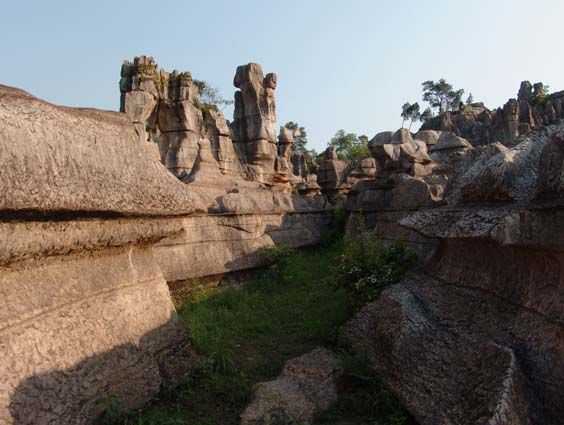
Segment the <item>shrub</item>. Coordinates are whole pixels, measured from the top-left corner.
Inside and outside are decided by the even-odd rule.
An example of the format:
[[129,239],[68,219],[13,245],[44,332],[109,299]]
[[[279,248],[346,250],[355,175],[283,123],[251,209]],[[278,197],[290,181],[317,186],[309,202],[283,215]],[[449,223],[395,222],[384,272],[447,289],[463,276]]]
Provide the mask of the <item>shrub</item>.
[[283,268],[296,253],[295,249],[287,245],[279,245],[275,246],[267,247],[262,247],[258,249],[259,255],[263,256],[270,268],[277,270]]
[[358,303],[364,303],[374,300],[386,286],[398,282],[410,268],[414,266],[416,262],[415,254],[410,251],[403,245],[398,243],[388,246],[377,240],[373,232],[366,229],[363,216],[361,214],[357,234],[345,237],[342,254],[338,257],[337,262],[333,269],[335,283],[355,293]]

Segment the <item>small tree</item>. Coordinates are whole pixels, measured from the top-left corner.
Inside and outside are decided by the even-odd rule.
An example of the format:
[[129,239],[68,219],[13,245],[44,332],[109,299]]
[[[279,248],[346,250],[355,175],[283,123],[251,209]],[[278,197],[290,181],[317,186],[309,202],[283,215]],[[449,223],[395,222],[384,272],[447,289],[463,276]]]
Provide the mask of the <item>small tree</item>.
[[550,89],[549,85],[545,85],[540,82],[534,84],[534,92],[531,101],[533,105],[542,105],[546,104],[549,98]]
[[228,100],[222,97],[218,89],[207,82],[202,80],[193,80],[193,84],[197,86],[199,91],[199,105],[206,109],[210,109],[217,110],[221,105],[223,110],[226,106],[233,104],[233,100]]
[[419,118],[421,122],[425,122],[433,118],[434,116],[433,111],[428,107],[421,113],[420,118]]
[[418,103],[411,104],[407,101],[402,107],[402,111],[401,115],[402,119],[402,129],[406,120],[410,120],[409,130],[413,123],[413,122],[419,120],[421,115],[420,111],[420,107]]
[[437,82],[429,80],[422,83],[423,89],[423,100],[429,103],[432,108],[438,108],[440,113],[452,110],[458,107],[461,101],[464,90],[462,89],[458,90],[454,90],[451,84],[447,83],[445,79],[441,79]]
[[366,158],[370,156],[370,152],[368,148],[368,137],[364,135],[358,136],[353,133],[347,133],[341,129],[335,135],[328,144],[328,146],[337,148],[336,149],[339,159],[344,160],[354,160]]
[[472,93],[469,93],[469,94],[466,100],[466,105],[470,105],[475,102],[474,101]]
[[285,124],[285,128],[295,131],[292,148],[294,150],[300,150],[305,153],[307,151],[306,147],[307,141],[307,133],[304,127],[300,127],[298,123],[296,123],[291,121]]

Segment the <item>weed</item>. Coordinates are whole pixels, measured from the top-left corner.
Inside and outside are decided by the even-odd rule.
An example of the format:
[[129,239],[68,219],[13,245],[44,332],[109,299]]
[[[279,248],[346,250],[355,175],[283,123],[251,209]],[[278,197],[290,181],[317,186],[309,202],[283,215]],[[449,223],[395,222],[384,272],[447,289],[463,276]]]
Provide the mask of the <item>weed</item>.
[[398,282],[410,268],[416,264],[416,255],[400,244],[385,246],[382,242],[377,240],[373,233],[366,229],[363,216],[361,215],[357,231],[354,236],[347,236],[344,241],[342,252],[339,256],[336,263],[332,268],[333,273],[331,279],[334,284],[345,288],[355,294],[356,303],[364,304],[375,299],[386,286]]

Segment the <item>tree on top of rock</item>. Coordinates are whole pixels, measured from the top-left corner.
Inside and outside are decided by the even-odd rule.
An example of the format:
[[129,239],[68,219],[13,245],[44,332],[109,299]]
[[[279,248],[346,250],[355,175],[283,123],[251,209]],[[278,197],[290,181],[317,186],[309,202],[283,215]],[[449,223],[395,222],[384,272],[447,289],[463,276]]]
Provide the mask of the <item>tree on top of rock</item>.
[[401,127],[404,128],[404,124],[406,120],[410,120],[409,130],[410,129],[414,121],[418,121],[421,115],[420,111],[420,107],[418,103],[411,104],[407,101],[402,107],[402,111],[401,115],[402,119],[402,123]]
[[466,105],[470,105],[475,102],[474,101],[472,93],[469,93],[469,94],[466,100]]
[[294,131],[294,135],[292,147],[292,150],[301,150],[303,153],[307,152],[306,146],[307,142],[307,133],[304,127],[300,127],[298,123],[297,123],[291,121],[285,124],[285,128],[289,129]]
[[364,135],[358,136],[353,133],[347,133],[341,128],[335,135],[327,145],[336,149],[338,158],[342,160],[357,160],[370,157],[371,155],[368,146],[368,137]]
[[433,118],[434,116],[433,111],[428,107],[422,112],[419,118],[419,119],[421,122],[425,122]]
[[458,108],[461,102],[462,96],[464,93],[464,89],[454,90],[451,84],[449,84],[445,79],[441,79],[437,82],[429,80],[422,83],[423,89],[423,100],[429,103],[432,108],[438,108],[440,114],[444,112],[454,110]]
[[233,100],[228,100],[222,97],[218,89],[207,82],[202,80],[198,80],[194,79],[192,83],[198,87],[199,95],[200,100],[198,105],[203,109],[211,109],[217,111],[221,105],[223,110],[226,106],[233,104]]

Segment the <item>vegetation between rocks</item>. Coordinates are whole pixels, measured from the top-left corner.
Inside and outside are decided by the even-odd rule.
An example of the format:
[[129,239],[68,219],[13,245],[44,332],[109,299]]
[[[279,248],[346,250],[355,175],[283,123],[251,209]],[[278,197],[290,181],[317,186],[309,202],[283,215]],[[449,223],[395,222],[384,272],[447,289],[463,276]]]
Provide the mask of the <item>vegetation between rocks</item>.
[[[363,230],[357,238],[331,240],[317,250],[296,251],[286,247],[264,249],[263,253],[271,263],[270,267],[260,272],[241,288],[210,288],[197,290],[179,309],[179,315],[188,328],[195,348],[205,359],[197,371],[176,389],[164,388],[159,397],[149,406],[136,412],[126,412],[114,404],[107,409],[103,423],[117,423],[126,425],[166,425],[181,424],[200,425],[238,425],[240,414],[251,400],[253,387],[258,382],[272,380],[278,375],[287,360],[305,353],[318,346],[326,346],[339,353],[348,377],[338,403],[319,419],[318,424],[406,424],[409,416],[371,370],[362,355],[352,353],[338,343],[338,330],[352,315],[362,301],[371,299],[383,286],[400,278],[405,268],[405,249],[399,247],[385,248],[374,243],[368,232]],[[370,276],[379,276],[377,285],[371,288]],[[362,284],[351,283],[357,277]]]

